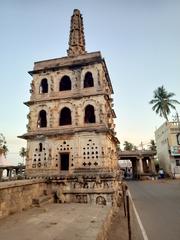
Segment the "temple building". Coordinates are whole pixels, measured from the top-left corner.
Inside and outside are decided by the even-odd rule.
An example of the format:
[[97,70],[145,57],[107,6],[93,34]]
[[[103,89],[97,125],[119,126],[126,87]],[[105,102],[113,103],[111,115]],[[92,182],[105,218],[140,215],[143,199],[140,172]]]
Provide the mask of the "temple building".
[[[99,193],[106,194],[109,187],[109,195],[94,201],[107,202],[111,202],[112,196],[116,191],[118,174],[116,174],[118,164],[117,163],[118,156],[117,151],[117,146],[118,140],[115,135],[114,124],[115,113],[113,109],[113,100],[111,97],[113,90],[105,61],[102,57],[100,52],[95,52],[87,53],[85,47],[85,42],[83,22],[82,16],[79,10],[75,9],[71,18],[69,45],[66,57],[45,60],[34,63],[34,69],[28,73],[32,76],[31,91],[31,96],[29,101],[25,103],[29,108],[27,133],[19,137],[27,140],[26,175],[30,177],[39,176],[49,177],[52,181],[61,182],[68,179],[68,186],[64,187],[62,191],[66,192],[65,198],[83,202],[90,202],[90,195],[83,195],[83,197],[75,194],[77,188],[81,188],[90,193],[95,193],[89,190],[98,187]],[[72,190],[75,196],[66,197],[72,195]],[[101,190],[106,188],[105,193]]]

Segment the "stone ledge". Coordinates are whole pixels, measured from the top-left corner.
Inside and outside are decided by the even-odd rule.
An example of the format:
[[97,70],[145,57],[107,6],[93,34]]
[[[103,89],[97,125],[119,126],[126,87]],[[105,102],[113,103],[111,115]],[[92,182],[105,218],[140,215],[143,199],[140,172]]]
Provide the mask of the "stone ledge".
[[4,182],[0,182],[0,189],[4,189],[16,187],[19,187],[27,185],[31,185],[37,183],[45,183],[45,180],[41,178],[42,179],[37,179],[21,180],[16,181]]
[[63,190],[63,194],[111,194],[115,193],[115,190],[113,189],[99,189],[101,188],[97,189],[90,189],[84,188],[86,189],[77,189],[71,190],[73,189],[67,190]]

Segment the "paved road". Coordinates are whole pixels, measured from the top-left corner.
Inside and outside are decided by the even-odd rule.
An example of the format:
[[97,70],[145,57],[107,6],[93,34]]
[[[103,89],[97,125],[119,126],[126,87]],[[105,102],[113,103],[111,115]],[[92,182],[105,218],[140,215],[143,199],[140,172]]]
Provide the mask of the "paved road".
[[180,181],[176,180],[172,180],[170,181],[133,181],[127,183],[133,199],[136,208],[141,220],[144,227],[149,240],[180,240]]

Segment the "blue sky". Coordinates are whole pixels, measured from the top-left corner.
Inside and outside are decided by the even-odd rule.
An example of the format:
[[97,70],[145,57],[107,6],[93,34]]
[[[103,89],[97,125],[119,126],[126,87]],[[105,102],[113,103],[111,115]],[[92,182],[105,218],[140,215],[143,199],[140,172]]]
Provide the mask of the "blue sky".
[[[0,75],[0,130],[6,137],[10,151],[8,157],[12,161],[17,162],[19,158],[18,153],[21,147],[27,145],[24,140],[17,139],[17,136],[26,132],[27,117],[28,109],[23,103],[29,99],[29,93],[31,76],[26,72],[33,69],[33,63],[36,61],[66,56],[66,51],[68,47],[70,20],[74,8],[78,8],[83,15],[84,21],[86,44],[86,51],[91,52],[100,50],[106,61],[114,90],[114,105],[117,116],[116,123],[116,127],[117,135],[121,142],[128,140],[139,146],[140,142],[148,143],[150,139],[154,138],[154,130],[165,121],[153,112],[149,103],[153,95],[153,91],[159,86],[164,85],[167,90],[176,94],[176,99],[180,100],[180,0],[170,0],[95,0],[88,1],[80,0],[33,0],[29,1],[21,0],[7,0],[5,1],[0,1],[0,28],[1,32],[0,43],[0,64],[1,68]],[[180,114],[179,105],[177,109]]]

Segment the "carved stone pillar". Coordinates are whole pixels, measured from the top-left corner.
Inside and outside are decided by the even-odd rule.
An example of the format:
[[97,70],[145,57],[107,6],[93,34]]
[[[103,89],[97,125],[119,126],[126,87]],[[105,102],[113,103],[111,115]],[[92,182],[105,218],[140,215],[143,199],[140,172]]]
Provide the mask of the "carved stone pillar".
[[139,164],[138,170],[139,174],[140,174],[144,173],[143,166],[142,157],[139,157],[138,165]]
[[150,171],[154,172],[155,174],[156,170],[155,169],[154,158],[150,157],[152,158],[149,158],[149,165]]
[[9,176],[8,176],[10,180],[12,177],[12,169],[9,169]]

